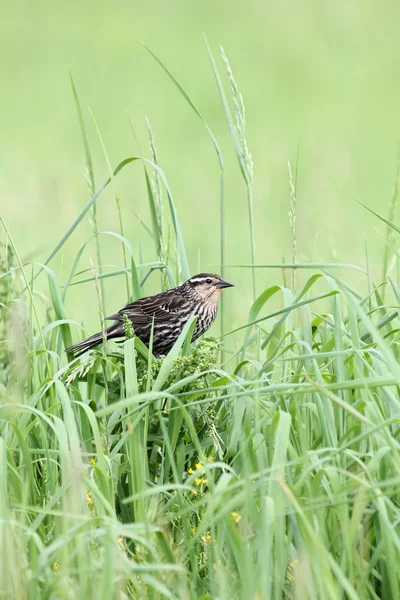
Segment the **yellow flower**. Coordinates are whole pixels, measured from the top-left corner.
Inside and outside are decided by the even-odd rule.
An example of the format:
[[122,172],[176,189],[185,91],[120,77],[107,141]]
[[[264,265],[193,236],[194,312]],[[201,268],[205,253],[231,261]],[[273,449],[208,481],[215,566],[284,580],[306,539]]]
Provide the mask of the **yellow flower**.
[[195,464],[196,469],[201,469],[203,466],[204,465],[200,462],[199,462]]
[[119,536],[117,540],[119,544],[122,544],[123,542],[123,537],[121,536]]
[[96,464],[96,460],[93,458],[92,457],[89,461],[89,463],[93,466],[97,465]]
[[202,481],[203,484],[208,484],[208,479],[207,478],[203,478]]
[[200,486],[202,482],[202,479],[198,477],[198,478],[195,479],[195,482],[197,486]]
[[211,456],[207,456],[209,457],[206,457],[207,462],[211,463],[214,462],[214,458]]
[[241,515],[239,514],[235,511],[234,511],[230,513],[235,524],[239,523],[241,519]]
[[90,504],[94,504],[92,494],[92,492],[87,492],[86,494],[86,498],[87,504],[92,505]]
[[190,475],[194,473],[194,470],[191,468],[189,468],[187,472],[188,472],[189,476]]
[[60,563],[57,561],[55,561],[53,565],[53,570],[57,572],[58,570],[59,572],[60,567]]
[[212,538],[213,537],[209,534],[207,534],[202,536],[201,535],[201,539],[204,544],[207,544],[211,542]]
[[289,560],[288,567],[286,574],[287,579],[292,583],[296,580],[295,579],[293,572],[292,574],[293,567],[294,568],[299,564],[299,560],[295,559],[296,560],[290,561]]

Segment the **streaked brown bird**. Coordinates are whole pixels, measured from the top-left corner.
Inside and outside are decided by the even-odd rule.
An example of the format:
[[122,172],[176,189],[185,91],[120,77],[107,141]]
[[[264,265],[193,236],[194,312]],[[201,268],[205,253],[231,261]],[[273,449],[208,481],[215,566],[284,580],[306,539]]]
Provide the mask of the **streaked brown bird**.
[[152,296],[139,299],[127,305],[117,313],[106,319],[119,321],[107,328],[104,333],[100,332],[66,349],[66,353],[72,357],[77,357],[102,343],[105,337],[107,340],[125,337],[123,320],[125,314],[130,319],[135,334],[144,344],[149,345],[152,326],[154,320],[153,345],[153,354],[158,355],[167,354],[174,344],[179,336],[190,315],[195,315],[197,319],[192,338],[192,342],[209,329],[216,317],[220,293],[225,288],[234,286],[218,275],[209,273],[202,273],[192,277],[182,285]]

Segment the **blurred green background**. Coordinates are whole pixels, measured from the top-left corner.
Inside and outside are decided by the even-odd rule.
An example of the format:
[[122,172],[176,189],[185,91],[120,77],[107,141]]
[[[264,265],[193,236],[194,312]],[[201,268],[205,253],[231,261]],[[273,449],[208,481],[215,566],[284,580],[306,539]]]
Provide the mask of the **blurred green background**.
[[[289,191],[287,161],[295,163],[298,141],[300,145],[298,192],[298,259],[364,263],[364,240],[366,236],[373,272],[379,279],[383,243],[374,228],[380,224],[354,201],[348,193],[387,215],[396,167],[399,137],[400,67],[400,4],[395,0],[382,3],[360,0],[331,2],[309,1],[165,1],[134,2],[130,0],[68,2],[17,0],[12,3],[2,1],[0,25],[0,187],[1,211],[23,257],[44,260],[88,199],[82,142],[69,80],[69,69],[73,74],[83,108],[95,164],[96,187],[109,175],[89,107],[93,112],[113,165],[138,151],[125,113],[133,120],[143,151],[149,156],[145,115],[153,127],[160,163],[166,173],[178,209],[192,271],[219,269],[219,168],[214,149],[205,128],[143,46],[143,40],[170,69],[205,116],[222,147],[226,168],[227,263],[250,262],[246,191],[239,169],[202,35],[204,31],[217,58],[222,43],[246,103],[248,144],[255,162],[254,186],[257,263],[291,260],[290,230],[288,220]],[[99,230],[119,230],[113,192],[120,195],[126,234],[139,258],[139,244],[145,261],[154,259],[153,247],[134,215],[135,211],[150,225],[142,168],[138,163],[127,167],[98,201]],[[238,284],[238,292],[228,297],[230,327],[242,323],[251,299],[250,272],[229,270],[226,274]],[[98,322],[94,284],[76,287],[69,297],[69,312],[90,328]],[[62,283],[79,248],[92,233],[88,217],[51,264]],[[115,311],[127,301],[122,281],[107,280],[107,312]],[[108,265],[122,265],[120,245],[110,239],[103,239],[103,254]],[[259,272],[258,291],[283,279],[279,271],[269,270]],[[96,258],[93,241],[82,258],[81,267],[90,267],[90,257]],[[155,292],[160,280],[156,278],[146,291]]]

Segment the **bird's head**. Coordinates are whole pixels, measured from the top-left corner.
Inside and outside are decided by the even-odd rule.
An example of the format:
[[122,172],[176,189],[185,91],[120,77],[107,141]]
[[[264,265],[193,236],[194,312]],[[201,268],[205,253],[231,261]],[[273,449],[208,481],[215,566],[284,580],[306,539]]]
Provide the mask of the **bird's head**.
[[225,280],[220,276],[216,274],[206,273],[201,273],[190,278],[184,285],[189,286],[194,293],[195,293],[199,300],[217,302],[220,294],[224,288],[233,287],[233,285]]

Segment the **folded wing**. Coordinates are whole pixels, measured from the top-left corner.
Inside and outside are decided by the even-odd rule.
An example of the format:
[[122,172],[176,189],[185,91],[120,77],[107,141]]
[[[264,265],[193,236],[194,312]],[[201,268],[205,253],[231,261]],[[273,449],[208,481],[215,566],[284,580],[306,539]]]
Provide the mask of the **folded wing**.
[[143,298],[127,305],[117,313],[106,318],[109,320],[115,320],[122,321],[125,314],[135,324],[142,324],[151,323],[153,320],[158,321],[168,321],[174,318],[175,315],[179,313],[183,314],[191,312],[192,304],[180,294],[175,291],[168,291],[155,296]]

